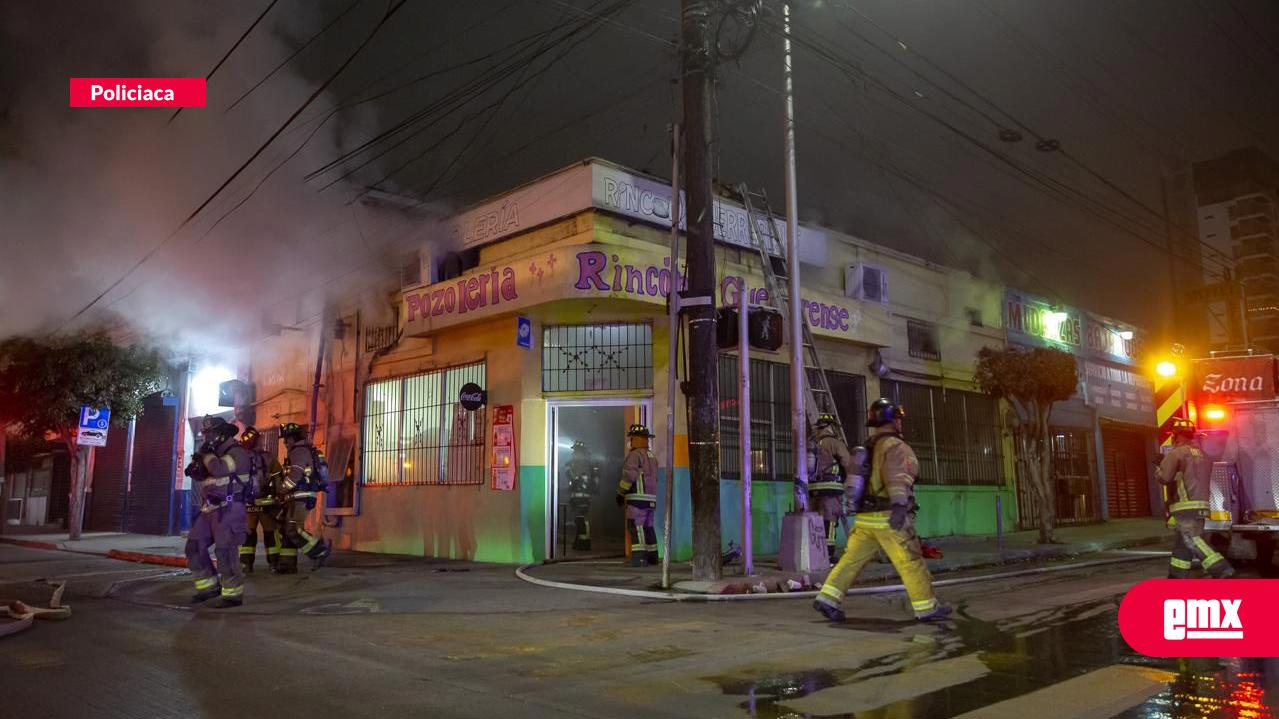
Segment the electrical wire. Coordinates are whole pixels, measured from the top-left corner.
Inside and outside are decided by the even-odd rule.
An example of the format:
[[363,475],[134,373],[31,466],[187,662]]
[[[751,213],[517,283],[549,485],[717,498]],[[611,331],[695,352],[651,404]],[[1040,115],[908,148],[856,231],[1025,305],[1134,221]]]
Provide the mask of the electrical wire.
[[[242,43],[252,32],[278,2],[278,0],[270,0],[267,6],[240,36],[208,73],[206,74],[205,79],[206,83],[229,58]],[[184,108],[179,107],[169,118],[166,124],[170,124],[177,118]]]
[[[1023,176],[1031,183],[1058,195],[1098,220],[1163,252],[1175,255],[1169,247],[1124,224],[1128,222],[1149,231],[1148,227],[1080,190],[1039,170],[1029,167],[999,151],[937,114],[912,102],[875,77],[847,64],[836,52],[798,34],[792,33],[792,41],[851,77],[855,75],[863,78],[907,108],[922,115],[964,139],[1016,174]],[[780,37],[783,31],[775,27],[765,27],[766,30]],[[1199,262],[1202,258],[1182,258]]]
[[267,149],[274,140],[341,74],[368,45],[393,16],[406,4],[408,0],[396,0],[395,4],[389,7],[382,17],[363,40],[338,68],[325,79],[316,89],[264,143],[245,161],[210,195],[185,218],[172,233],[145,253],[134,265],[89,302],[61,324],[53,333],[56,334],[100,302],[103,298],[148,261],[158,251],[172,240],[197,216],[208,206]]
[[232,110],[286,66],[358,6],[364,1],[362,0],[355,0],[284,59],[253,85],[246,90],[239,96],[225,109],[224,113]]
[[[1134,195],[1063,147],[1056,151],[1088,175],[1141,209],[1159,222],[1168,222],[1183,238],[1200,244],[1205,249],[1218,255],[1220,260],[1233,262],[1226,254],[1206,243],[1178,223],[1174,223],[1161,212]],[[914,56],[918,57],[929,66],[977,97],[1008,119],[1015,125],[1042,142],[1048,140],[1045,136],[1011,113],[921,53],[914,51]],[[941,89],[949,96],[977,112],[1002,129],[1001,123],[950,92],[923,74],[890,54],[891,59],[917,76]],[[845,23],[838,21],[846,30],[882,52],[888,53]],[[908,47],[904,41],[892,35],[887,29],[875,24],[877,28],[886,34],[905,51]],[[843,5],[874,24],[867,16],[845,1]]]

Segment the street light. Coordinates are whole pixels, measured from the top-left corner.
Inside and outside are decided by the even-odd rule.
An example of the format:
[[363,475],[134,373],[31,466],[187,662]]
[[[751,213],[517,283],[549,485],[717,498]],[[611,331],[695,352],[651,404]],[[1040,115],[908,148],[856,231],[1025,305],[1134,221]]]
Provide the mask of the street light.
[[1165,360],[1160,362],[1155,366],[1156,374],[1161,377],[1168,378],[1175,377],[1178,373],[1178,367],[1171,361]]

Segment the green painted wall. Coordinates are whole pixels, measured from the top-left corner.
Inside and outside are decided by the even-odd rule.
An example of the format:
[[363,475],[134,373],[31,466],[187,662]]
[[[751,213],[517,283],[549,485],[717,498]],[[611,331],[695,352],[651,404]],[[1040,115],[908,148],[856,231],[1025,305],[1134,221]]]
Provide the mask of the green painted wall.
[[491,560],[493,561],[527,563],[544,561],[546,557],[546,469],[542,466],[527,466],[521,465],[516,483],[520,497],[519,534],[517,538],[518,555],[506,560]]
[[916,519],[918,532],[923,537],[936,537],[954,535],[992,535],[996,533],[996,498],[999,498],[1003,516],[1003,532],[1016,531],[1016,498],[1014,492],[1003,487],[965,487],[961,488],[925,485],[916,485],[915,490],[920,509]]

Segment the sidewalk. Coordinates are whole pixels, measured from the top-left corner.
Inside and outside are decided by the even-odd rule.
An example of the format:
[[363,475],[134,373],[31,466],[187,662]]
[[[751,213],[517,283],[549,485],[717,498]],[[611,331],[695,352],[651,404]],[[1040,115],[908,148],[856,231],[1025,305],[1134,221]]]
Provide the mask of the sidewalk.
[[108,532],[85,532],[79,541],[68,540],[66,531],[49,533],[7,533],[0,536],[0,542],[34,548],[55,550],[111,557],[124,560],[171,566],[187,566],[184,554],[185,537],[181,535],[163,536]]
[[[943,558],[927,560],[930,570],[935,574],[1034,560],[1061,558],[1131,547],[1161,548],[1170,539],[1169,531],[1162,520],[1155,518],[1113,520],[1104,524],[1059,528],[1055,533],[1060,544],[1038,545],[1036,531],[1005,534],[1001,548],[994,537],[957,536],[926,540],[943,552]],[[660,591],[660,567],[633,568],[621,559],[598,559],[594,560],[557,562],[529,567],[525,572],[535,579],[586,586]],[[811,575],[785,573],[778,569],[775,556],[755,557],[755,575],[743,577],[741,563],[725,568],[725,578],[716,582],[694,582],[688,561],[671,564],[672,590],[679,592],[706,594],[730,594],[751,592],[762,583],[768,592],[788,591],[784,586],[790,579],[809,590],[824,578],[824,572]],[[857,584],[875,584],[897,576],[891,564],[871,562],[862,573]]]

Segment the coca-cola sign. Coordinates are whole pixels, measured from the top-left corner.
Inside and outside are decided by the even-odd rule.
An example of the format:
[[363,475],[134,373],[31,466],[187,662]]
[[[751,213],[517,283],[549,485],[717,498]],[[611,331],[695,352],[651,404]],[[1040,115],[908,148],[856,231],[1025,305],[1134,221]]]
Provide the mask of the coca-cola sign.
[[463,408],[469,411],[474,411],[485,405],[487,400],[487,393],[477,384],[469,382],[460,387],[459,398],[459,402]]
[[1273,354],[1253,356],[1203,359],[1195,361],[1191,392],[1203,400],[1229,401],[1271,399],[1275,397],[1275,362]]

